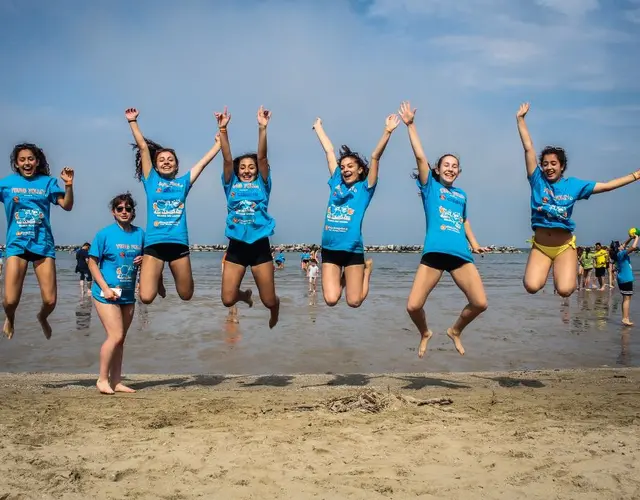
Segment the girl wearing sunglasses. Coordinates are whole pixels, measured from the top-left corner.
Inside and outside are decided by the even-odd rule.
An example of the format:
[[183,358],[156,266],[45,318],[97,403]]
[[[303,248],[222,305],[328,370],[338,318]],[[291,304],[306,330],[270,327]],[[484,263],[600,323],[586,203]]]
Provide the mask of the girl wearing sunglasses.
[[110,206],[115,222],[98,232],[91,245],[89,253],[89,268],[93,277],[92,296],[99,317],[105,329],[107,337],[100,350],[100,373],[96,384],[99,391],[104,394],[113,394],[118,391],[130,393],[135,391],[121,383],[121,379],[124,341],[133,318],[135,306],[135,286],[138,267],[141,263],[145,239],[144,230],[131,224],[135,218],[135,202],[130,193],[124,193],[112,198]]
[[219,139],[216,135],[214,146],[185,174],[178,176],[179,162],[174,150],[160,145],[143,137],[137,122],[139,112],[134,107],[124,111],[135,141],[136,157],[136,178],[143,183],[147,198],[147,227],[143,263],[141,270],[139,293],[140,300],[146,304],[151,303],[159,293],[164,263],[167,262],[174,277],[177,292],[181,299],[186,301],[192,298],[194,291],[194,283],[191,269],[186,208],[186,199],[191,188],[205,168],[213,159],[220,150]]
[[60,176],[64,184],[64,190],[60,187],[56,179],[50,176],[50,168],[44,152],[34,144],[16,144],[10,156],[11,165],[14,173],[0,180],[0,200],[4,205],[7,218],[5,280],[5,291],[3,304],[6,315],[3,332],[9,340],[14,336],[15,313],[21,298],[24,281],[29,263],[33,263],[35,274],[39,284],[42,302],[37,318],[42,328],[45,338],[50,339],[52,331],[48,318],[55,308],[57,299],[57,287],[55,257],[55,245],[50,220],[50,205],[56,204],[66,211],[71,211],[74,201],[73,190],[74,170],[68,167],[64,167]]

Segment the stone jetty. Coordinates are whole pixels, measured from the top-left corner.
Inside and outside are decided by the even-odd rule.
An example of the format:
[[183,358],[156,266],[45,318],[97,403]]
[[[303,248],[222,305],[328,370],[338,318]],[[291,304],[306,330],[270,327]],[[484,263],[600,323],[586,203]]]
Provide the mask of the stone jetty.
[[[420,253],[422,250],[422,245],[365,245],[365,251],[369,253]],[[190,248],[194,252],[224,252],[228,246],[223,244],[213,245],[192,244]],[[303,252],[305,248],[310,248],[312,244],[280,244],[275,246],[285,252],[299,253]],[[522,249],[510,246],[492,246],[488,247],[491,253],[522,253]],[[56,250],[62,252],[72,252],[81,245],[62,245],[56,246]]]

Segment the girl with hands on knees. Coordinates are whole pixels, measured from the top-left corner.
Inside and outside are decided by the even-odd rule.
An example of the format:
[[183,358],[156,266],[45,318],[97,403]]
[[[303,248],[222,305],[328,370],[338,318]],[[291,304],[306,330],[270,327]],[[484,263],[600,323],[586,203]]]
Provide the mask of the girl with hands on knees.
[[95,237],[89,251],[89,268],[93,276],[92,293],[94,305],[107,336],[100,349],[100,374],[96,384],[99,391],[104,394],[113,394],[117,392],[131,393],[135,391],[121,383],[124,342],[133,318],[135,306],[135,287],[138,268],[141,264],[144,245],[144,230],[132,224],[136,215],[135,208],[136,204],[130,193],[124,193],[113,198],[109,204],[115,222],[99,231]]
[[578,261],[574,232],[575,224],[571,217],[575,203],[579,200],[588,198],[592,195],[617,189],[640,179],[640,170],[619,178],[606,182],[588,181],[565,176],[567,165],[567,156],[563,148],[552,146],[544,147],[538,159],[525,120],[530,108],[529,103],[523,103],[516,113],[518,131],[524,150],[526,171],[531,190],[531,227],[534,233],[532,244],[523,279],[524,287],[529,293],[534,294],[544,287],[552,266],[555,291],[564,298],[570,296],[576,289]]
[[55,260],[55,244],[50,221],[50,205],[56,204],[66,211],[70,211],[74,203],[73,183],[74,179],[74,170],[69,167],[63,167],[60,177],[64,184],[64,190],[60,187],[57,180],[50,175],[50,168],[45,154],[37,145],[29,143],[15,145],[10,156],[10,163],[14,173],[0,180],[0,201],[4,204],[7,221],[6,243],[5,286],[3,305],[6,316],[3,329],[4,334],[9,340],[14,336],[15,315],[22,293],[24,281],[29,263],[33,264],[34,271],[40,288],[42,304],[37,317],[46,340],[51,337],[52,331],[48,318],[55,308],[57,300],[57,284]]
[[447,329],[447,333],[459,354],[464,355],[465,351],[461,341],[461,335],[465,327],[488,308],[488,304],[481,277],[473,261],[472,253],[483,253],[489,249],[479,245],[473,233],[467,214],[467,194],[462,190],[453,186],[461,171],[458,158],[452,154],[446,154],[440,157],[435,168],[431,169],[422,147],[414,121],[416,109],[412,109],[409,101],[401,102],[398,113],[407,127],[410,141],[417,163],[417,174],[413,174],[419,187],[426,219],[426,231],[423,253],[408,300],[407,312],[418,329],[421,336],[418,352],[419,357],[423,357],[427,349],[427,344],[433,333],[428,327],[424,307],[430,293],[437,285],[445,271],[449,273],[458,287],[465,295],[468,301],[453,326]]
[[335,306],[341,297],[343,288],[346,288],[346,302],[350,307],[359,308],[368,295],[373,262],[370,258],[365,261],[362,228],[364,216],[375,192],[378,180],[379,162],[390,138],[399,123],[398,117],[394,113],[386,118],[383,134],[372,153],[370,162],[344,144],[337,157],[334,148],[323,127],[321,119],[317,118],[313,127],[325,153],[330,176],[329,181],[330,194],[325,219],[321,247],[323,297],[327,305]]
[[215,114],[218,123],[223,160],[222,183],[227,201],[227,215],[225,235],[229,239],[222,279],[221,300],[226,307],[231,307],[240,301],[252,307],[253,302],[251,289],[239,290],[247,268],[250,267],[263,305],[270,310],[269,328],[273,328],[277,323],[279,316],[280,300],[276,294],[274,274],[275,273],[269,238],[274,233],[275,222],[268,212],[268,207],[272,185],[267,152],[267,127],[271,118],[271,112],[260,106],[257,114],[258,130],[258,146],[257,153],[248,153],[232,158],[227,129],[231,116],[225,106],[224,112]]
[[194,284],[191,267],[186,208],[186,200],[191,188],[205,168],[210,163],[220,150],[219,138],[215,138],[213,146],[187,173],[178,176],[179,160],[174,150],[160,145],[144,137],[138,125],[139,112],[134,108],[130,108],[125,111],[125,116],[129,124],[135,141],[136,159],[136,178],[144,184],[147,201],[147,226],[144,255],[139,287],[139,298],[145,304],[151,303],[159,293],[163,298],[165,293],[161,275],[166,261],[173,276],[178,294],[182,300],[190,300],[194,292]]

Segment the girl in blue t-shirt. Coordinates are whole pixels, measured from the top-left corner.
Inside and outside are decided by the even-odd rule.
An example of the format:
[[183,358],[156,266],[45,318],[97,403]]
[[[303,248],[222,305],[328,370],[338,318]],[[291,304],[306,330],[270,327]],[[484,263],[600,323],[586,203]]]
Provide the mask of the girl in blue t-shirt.
[[44,152],[35,144],[23,143],[15,146],[10,156],[11,165],[14,173],[0,180],[0,201],[4,204],[7,221],[6,243],[5,292],[3,304],[6,315],[3,332],[6,337],[12,339],[14,332],[15,313],[19,303],[29,262],[33,263],[35,274],[39,284],[42,300],[42,305],[37,317],[46,338],[50,339],[52,331],[48,318],[55,308],[57,297],[55,255],[55,244],[50,221],[50,205],[57,204],[67,212],[73,208],[73,190],[74,170],[68,167],[64,167],[60,176],[65,186],[62,190],[56,179],[50,176],[50,168]]
[[622,307],[622,324],[626,326],[633,326],[633,322],[630,319],[630,304],[633,293],[633,287],[634,279],[633,270],[630,259],[631,254],[638,251],[639,236],[630,237],[622,244],[618,247],[615,260],[618,273],[617,276],[618,287],[623,298]]
[[386,118],[384,133],[372,153],[370,164],[356,152],[343,145],[337,158],[334,148],[323,127],[321,119],[317,118],[313,126],[325,153],[330,174],[329,184],[330,194],[325,217],[321,247],[323,296],[327,305],[335,306],[341,297],[343,288],[346,288],[346,302],[350,307],[359,308],[368,295],[373,261],[369,259],[365,261],[362,228],[364,216],[374,194],[378,180],[379,161],[393,132],[399,123],[398,117],[394,113]]
[[186,201],[189,191],[205,168],[210,163],[220,150],[219,138],[216,136],[214,146],[185,174],[178,176],[179,162],[174,150],[163,147],[145,138],[139,128],[137,121],[140,112],[134,108],[129,108],[124,112],[135,140],[136,158],[136,178],[144,184],[147,201],[147,225],[144,256],[140,274],[139,296],[141,301],[146,304],[151,303],[162,289],[162,275],[165,261],[168,263],[174,278],[177,292],[182,300],[190,300],[195,292],[191,266],[187,224]]
[[136,391],[121,383],[124,342],[134,314],[136,277],[141,263],[145,239],[144,230],[131,224],[136,217],[135,202],[130,193],[125,193],[112,198],[110,206],[115,222],[99,231],[90,246],[88,266],[93,277],[92,293],[94,305],[107,336],[100,350],[100,373],[96,385],[99,391],[104,394],[113,394],[117,392],[131,393]]
[[261,106],[257,112],[258,130],[258,153],[246,154],[233,158],[226,129],[231,117],[226,107],[222,113],[215,113],[218,122],[223,161],[222,183],[227,200],[227,215],[225,235],[229,240],[222,280],[221,300],[226,307],[231,307],[241,300],[251,307],[253,303],[251,290],[239,290],[247,267],[250,267],[262,302],[270,311],[269,327],[273,328],[278,321],[280,302],[275,290],[274,267],[269,238],[274,232],[275,222],[268,212],[268,206],[271,190],[270,166],[267,157],[267,128],[272,113]]
[[533,294],[544,288],[552,266],[555,289],[560,296],[568,297],[575,291],[577,278],[577,262],[576,239],[573,233],[576,225],[571,218],[574,206],[578,200],[587,199],[592,195],[614,190],[640,179],[640,170],[619,178],[606,182],[587,181],[571,177],[564,176],[567,166],[566,152],[562,148],[548,146],[543,149],[538,159],[524,118],[530,109],[529,103],[523,103],[516,114],[518,130],[524,150],[527,175],[531,189],[531,226],[534,233],[531,249],[525,271],[523,283],[526,290]]
[[460,174],[459,159],[450,153],[440,157],[435,168],[431,169],[422,147],[414,121],[416,109],[411,110],[410,102],[406,101],[401,104],[398,114],[407,127],[411,145],[416,159],[418,172],[415,176],[422,198],[426,222],[426,232],[422,257],[416,273],[407,304],[407,312],[418,329],[421,336],[418,352],[418,357],[423,357],[432,334],[428,327],[424,310],[424,306],[429,295],[438,283],[445,271],[449,273],[468,301],[457,320],[446,332],[459,354],[464,355],[465,351],[461,342],[461,334],[465,327],[488,308],[487,300],[480,274],[473,262],[472,253],[482,253],[489,250],[479,245],[472,231],[467,214],[467,197],[464,191],[452,185]]

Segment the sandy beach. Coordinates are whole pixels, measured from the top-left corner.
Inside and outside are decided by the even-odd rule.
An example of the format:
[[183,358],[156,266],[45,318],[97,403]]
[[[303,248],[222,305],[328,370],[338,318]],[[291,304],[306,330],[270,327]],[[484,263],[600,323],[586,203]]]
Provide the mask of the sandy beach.
[[95,377],[57,374],[0,374],[0,498],[4,500],[30,498],[99,499],[284,498],[565,499],[632,499],[640,497],[640,368],[495,373],[285,376],[130,376],[127,381],[140,391],[132,395],[100,396],[93,386]]

